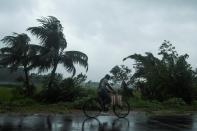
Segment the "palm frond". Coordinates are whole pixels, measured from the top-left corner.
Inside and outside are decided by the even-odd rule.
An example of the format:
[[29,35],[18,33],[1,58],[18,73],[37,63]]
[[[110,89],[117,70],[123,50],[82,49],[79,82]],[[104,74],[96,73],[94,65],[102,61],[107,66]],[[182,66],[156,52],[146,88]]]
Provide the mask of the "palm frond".
[[14,57],[12,55],[8,54],[4,55],[6,54],[0,56],[2,57],[0,60],[0,65],[7,66],[11,66],[16,62]]
[[87,72],[88,68],[88,59],[87,55],[79,51],[66,51],[61,60],[61,62],[65,65],[70,62],[72,62],[74,64],[78,64],[84,67],[84,69],[85,67]]
[[60,62],[63,63],[63,64],[65,68],[69,73],[73,73],[72,76],[74,76],[76,72],[76,68],[75,67],[72,59],[67,56],[63,55],[61,58]]
[[39,54],[40,54],[40,53],[43,48],[42,46],[33,44],[29,44],[28,47],[28,53],[29,57]]
[[8,54],[12,52],[14,50],[12,48],[8,47],[4,47],[0,49],[0,53],[3,54]]
[[48,37],[48,30],[41,26],[37,26],[39,27],[30,27],[26,30],[29,31],[34,35],[41,40],[41,44],[45,42]]
[[49,48],[53,47],[57,49],[59,49],[61,48],[62,50],[66,48],[67,47],[67,43],[65,37],[64,39],[63,29],[62,25],[61,25],[59,20],[56,18],[52,16],[48,16],[50,17],[42,17],[41,19],[37,19],[37,21],[42,25],[35,27],[30,27],[26,30],[29,31],[34,35],[41,40],[41,44],[45,47]]
[[133,55],[129,55],[131,56],[128,56],[124,58],[123,57],[123,61],[127,60],[128,58],[132,58]]
[[1,40],[2,42],[8,44],[6,45],[12,46],[15,41],[16,36],[15,38],[15,36],[6,36],[2,39]]

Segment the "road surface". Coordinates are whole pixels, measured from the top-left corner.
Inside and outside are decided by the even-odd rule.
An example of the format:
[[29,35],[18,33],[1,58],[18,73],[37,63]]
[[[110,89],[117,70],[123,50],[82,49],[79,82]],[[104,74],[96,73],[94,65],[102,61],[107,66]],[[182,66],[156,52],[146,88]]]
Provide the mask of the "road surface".
[[197,131],[197,114],[184,115],[168,116],[156,116],[146,115],[146,113],[140,112],[131,112],[127,118],[123,119],[119,119],[112,114],[104,114],[98,117],[93,119],[89,119],[82,114],[84,113],[62,114],[55,115],[39,114],[28,115],[6,114],[0,114],[0,131]]

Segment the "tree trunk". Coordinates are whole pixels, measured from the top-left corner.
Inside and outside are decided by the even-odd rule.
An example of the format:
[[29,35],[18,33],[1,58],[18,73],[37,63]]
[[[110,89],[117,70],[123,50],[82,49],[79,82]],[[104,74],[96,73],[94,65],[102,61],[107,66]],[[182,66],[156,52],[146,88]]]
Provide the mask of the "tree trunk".
[[28,69],[24,66],[25,77],[25,81],[27,92],[27,96],[31,96],[32,95],[31,88],[29,84],[29,74]]
[[55,77],[55,73],[57,68],[58,63],[57,62],[54,66],[53,71],[52,69],[51,75],[49,81],[48,88],[50,89],[52,87],[52,83],[53,83]]

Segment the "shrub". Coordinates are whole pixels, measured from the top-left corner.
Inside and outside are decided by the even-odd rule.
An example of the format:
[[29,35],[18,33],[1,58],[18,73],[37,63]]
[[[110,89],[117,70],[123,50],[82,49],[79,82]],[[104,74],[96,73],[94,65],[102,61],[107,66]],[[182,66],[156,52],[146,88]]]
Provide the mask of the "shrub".
[[19,99],[12,102],[10,103],[14,106],[28,106],[36,104],[36,103],[33,99],[27,98],[22,98],[24,99]]
[[143,108],[147,109],[156,110],[163,108],[162,104],[158,101],[156,100],[149,101],[147,100],[132,98],[129,99],[129,103],[132,109],[133,108]]
[[172,98],[168,99],[168,100],[163,102],[163,104],[169,106],[173,107],[177,107],[186,105],[185,101],[181,98]]
[[76,83],[76,79],[75,77],[73,78],[67,78],[61,81],[54,82],[51,88],[47,88],[47,83],[43,85],[43,90],[35,97],[37,100],[49,103],[54,103],[62,101],[63,102],[72,102],[81,98],[89,96],[95,96],[96,94],[96,89],[94,88],[88,88],[82,87],[80,83],[77,81]]
[[85,103],[90,97],[85,97],[77,99],[73,102],[72,101],[71,107],[77,109],[82,109],[82,107]]
[[12,92],[13,88],[5,87],[1,86],[0,89],[0,103],[4,102],[5,101],[10,101],[10,100],[12,97]]
[[133,97],[137,99],[141,99],[142,98],[141,95],[140,91],[134,90],[133,91]]
[[192,105],[197,107],[197,100],[194,100],[192,103]]

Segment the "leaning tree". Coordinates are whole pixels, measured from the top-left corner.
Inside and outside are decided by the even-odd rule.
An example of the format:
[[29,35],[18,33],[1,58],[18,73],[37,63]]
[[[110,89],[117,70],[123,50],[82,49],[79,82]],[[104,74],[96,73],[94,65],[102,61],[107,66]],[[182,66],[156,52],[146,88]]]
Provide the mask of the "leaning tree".
[[140,88],[143,95],[144,96],[149,99],[155,99],[163,101],[164,100],[174,97],[181,98],[187,102],[188,103],[192,102],[193,87],[192,87],[194,77],[193,75],[193,71],[191,65],[187,62],[187,58],[190,57],[186,54],[182,55],[179,55],[176,51],[174,46],[168,41],[164,41],[161,46],[160,46],[158,55],[160,55],[162,59],[156,58],[153,54],[149,52],[144,55],[138,54],[133,54],[123,59],[126,60],[129,58],[135,60],[135,66],[134,64],[135,72],[132,78],[135,78],[136,84],[136,86]]
[[2,42],[7,44],[7,46],[0,49],[1,56],[0,65],[8,67],[12,70],[10,71],[15,71],[20,67],[22,67],[25,75],[25,85],[28,97],[29,96],[31,96],[33,92],[30,86],[29,74],[29,70],[33,69],[29,67],[32,67],[33,61],[36,61],[40,47],[39,45],[30,44],[30,39],[27,34],[21,33],[23,34],[13,33],[14,34],[10,36],[6,36],[1,40]]
[[88,68],[88,59],[87,55],[79,51],[64,51],[67,47],[67,42],[64,36],[63,29],[63,28],[60,22],[56,17],[50,16],[48,17],[42,17],[41,19],[37,19],[37,20],[40,24],[40,26],[30,27],[27,30],[29,31],[39,39],[41,44],[43,48],[41,51],[41,54],[39,59],[37,62],[37,66],[39,66],[39,70],[41,71],[45,71],[51,69],[52,69],[50,79],[48,84],[48,88],[51,88],[52,86],[58,64],[63,64],[63,65],[68,72],[73,73],[73,77],[75,74],[76,70],[74,64],[78,64],[86,68],[86,72]]

